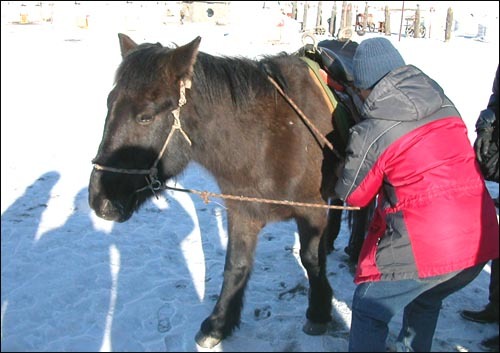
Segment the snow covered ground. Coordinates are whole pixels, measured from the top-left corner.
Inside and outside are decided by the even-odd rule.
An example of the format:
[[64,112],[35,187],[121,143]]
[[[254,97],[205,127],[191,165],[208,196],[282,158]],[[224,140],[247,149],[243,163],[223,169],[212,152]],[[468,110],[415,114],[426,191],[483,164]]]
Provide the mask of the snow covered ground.
[[[87,188],[92,159],[100,141],[106,110],[106,101],[120,57],[117,32],[125,32],[138,42],[146,41],[185,44],[198,35],[202,36],[201,50],[215,54],[255,56],[299,49],[301,35],[285,26],[277,39],[267,40],[260,28],[245,30],[235,25],[220,26],[209,24],[121,26],[115,21],[107,26],[101,21],[84,29],[61,22],[25,25],[10,24],[2,18],[1,37],[1,304],[1,351],[198,351],[194,338],[202,320],[210,313],[220,290],[227,238],[223,201],[204,203],[198,196],[164,192],[162,199],[148,202],[128,223],[116,224],[96,218],[87,203]],[[283,222],[267,226],[260,236],[253,273],[248,285],[240,330],[210,351],[346,351],[349,331],[351,298],[354,288],[351,269],[343,250],[349,237],[345,223],[336,244],[337,250],[328,257],[328,275],[334,291],[334,320],[326,335],[313,337],[303,334],[308,284],[299,260],[295,223]],[[457,36],[447,43],[440,39],[422,39],[400,38],[395,34],[388,38],[399,48],[406,61],[419,67],[440,83],[461,113],[469,128],[469,137],[473,142],[475,120],[488,101],[498,60],[498,36],[484,41],[466,36]],[[474,282],[444,302],[433,346],[434,351],[477,351],[481,340],[498,332],[498,325],[466,322],[457,313],[462,309],[481,309],[488,301],[489,265]],[[199,166],[192,164],[178,180],[178,186],[218,192],[215,180]],[[399,331],[401,315],[391,322],[391,340]],[[498,195],[498,184],[487,183],[494,198]],[[352,38],[359,41],[379,34]],[[112,14],[100,13],[101,19],[109,15],[112,22]]]

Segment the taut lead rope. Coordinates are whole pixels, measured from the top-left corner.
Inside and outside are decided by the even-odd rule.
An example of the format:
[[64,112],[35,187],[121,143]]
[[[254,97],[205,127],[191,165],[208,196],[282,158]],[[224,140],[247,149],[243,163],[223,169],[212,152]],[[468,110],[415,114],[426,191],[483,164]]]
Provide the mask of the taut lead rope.
[[286,205],[293,206],[306,207],[323,208],[332,209],[355,210],[359,210],[359,207],[330,205],[310,203],[299,202],[284,200],[278,200],[258,198],[253,197],[239,196],[227,194],[215,193],[206,191],[202,191],[191,189],[187,189],[172,187],[166,185],[161,187],[161,189],[173,190],[174,191],[187,192],[199,195],[203,200],[206,204],[210,202],[209,197],[215,197],[239,201],[255,202],[264,203]]

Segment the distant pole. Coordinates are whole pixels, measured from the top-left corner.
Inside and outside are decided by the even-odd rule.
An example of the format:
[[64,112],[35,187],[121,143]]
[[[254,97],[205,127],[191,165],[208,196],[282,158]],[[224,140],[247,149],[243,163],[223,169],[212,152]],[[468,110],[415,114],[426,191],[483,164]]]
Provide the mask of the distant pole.
[[421,37],[420,32],[420,11],[419,4],[415,5],[417,6],[415,13],[414,28],[414,38],[419,38]]
[[308,3],[308,2],[309,1],[305,1],[304,4],[303,18],[302,29],[304,31],[306,30],[307,22]]
[[346,10],[346,25],[349,30],[353,29],[352,28],[352,4],[348,2]]
[[292,1],[292,18],[296,20],[297,18],[297,1]]
[[365,7],[364,11],[363,22],[362,27],[363,25],[363,31],[366,32],[368,23],[368,17],[369,13],[368,8],[368,1],[365,1]]
[[402,1],[401,18],[400,23],[399,36],[398,41],[400,41],[401,37],[403,23],[404,11],[404,1]]
[[343,1],[342,6],[341,24],[340,25],[338,37],[339,40],[344,41],[350,39],[352,36],[352,5],[351,3],[347,1]]
[[429,40],[431,38],[431,34],[433,22],[433,13],[435,12],[435,8],[434,7],[430,7],[429,12],[429,22],[428,29],[429,27],[428,36]]
[[336,1],[334,1],[333,4],[331,16],[329,26],[329,31],[332,36],[334,36],[336,27],[336,23],[337,9]]
[[346,1],[343,1],[342,3],[341,18],[339,32],[345,28],[346,26],[346,19],[347,5]]
[[451,37],[451,33],[453,20],[453,11],[451,7],[447,10],[446,24],[445,35],[445,42],[447,42],[449,41]]
[[390,11],[388,6],[386,4],[385,9],[385,26],[384,24],[385,30],[385,35],[391,35],[390,20]]
[[322,24],[322,1],[318,1],[317,8],[316,26],[316,27],[320,27]]

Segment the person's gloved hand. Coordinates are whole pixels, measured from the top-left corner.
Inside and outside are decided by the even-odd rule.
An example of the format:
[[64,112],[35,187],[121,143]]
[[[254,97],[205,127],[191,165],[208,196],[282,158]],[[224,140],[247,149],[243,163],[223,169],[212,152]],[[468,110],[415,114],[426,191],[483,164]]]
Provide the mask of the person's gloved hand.
[[493,132],[494,129],[493,124],[495,120],[495,115],[493,111],[489,109],[484,109],[480,114],[478,119],[476,123],[476,127],[477,137],[474,143],[474,148],[478,161],[482,162],[484,157],[487,155],[489,150]]

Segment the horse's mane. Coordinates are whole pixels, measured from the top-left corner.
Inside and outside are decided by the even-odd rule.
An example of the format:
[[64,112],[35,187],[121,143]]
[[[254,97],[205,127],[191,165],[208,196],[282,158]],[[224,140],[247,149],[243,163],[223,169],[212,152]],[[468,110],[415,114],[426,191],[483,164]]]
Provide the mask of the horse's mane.
[[[274,87],[270,84],[267,78],[268,74],[274,77],[286,90],[286,81],[277,62],[278,59],[291,60],[296,57],[283,52],[278,54],[265,56],[258,60],[242,57],[216,56],[199,51],[196,61],[193,80],[195,84],[193,88],[202,93],[201,95],[212,104],[219,104],[223,100],[230,98],[235,108],[242,109],[250,102],[254,101],[259,97],[272,95],[276,92]],[[159,44],[147,44],[140,45],[126,56],[116,72],[115,85],[118,81],[123,89],[133,91],[142,90],[150,86],[158,80],[158,75],[166,70],[167,62],[163,59],[165,54],[174,48],[164,47]]]
[[129,53],[127,55],[122,62],[116,72],[115,79],[115,84],[119,82],[122,88],[127,91],[140,90],[149,86],[155,82],[158,78],[158,73],[165,69],[165,63],[162,59],[166,50],[170,50],[172,49],[163,47],[158,43],[154,44],[146,43],[138,46]]
[[272,95],[276,92],[274,87],[270,84],[267,78],[267,72],[263,68],[272,68],[272,72],[268,72],[274,76],[279,76],[285,86],[287,81],[283,79],[281,70],[276,63],[277,58],[286,58],[290,56],[284,53],[271,56],[265,56],[259,60],[254,60],[242,57],[213,56],[200,51],[195,67],[194,74],[194,80],[198,89],[204,93],[206,99],[210,100],[210,103],[215,104],[220,103],[220,101],[229,97],[235,107],[243,107],[249,102],[254,101],[259,97]]

